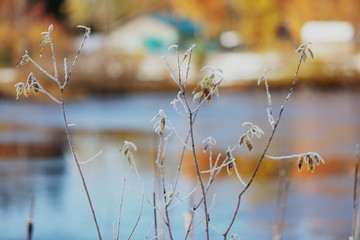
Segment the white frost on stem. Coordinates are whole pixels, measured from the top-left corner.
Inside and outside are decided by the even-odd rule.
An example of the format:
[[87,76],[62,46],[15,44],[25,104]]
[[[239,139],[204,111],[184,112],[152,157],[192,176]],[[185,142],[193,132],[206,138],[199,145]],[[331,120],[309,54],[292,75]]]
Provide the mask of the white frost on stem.
[[264,83],[266,88],[268,104],[269,105],[267,109],[268,120],[272,128],[273,130],[275,126],[275,122],[272,111],[272,106],[271,95],[269,89],[268,83],[267,81],[267,77],[266,73],[267,69],[265,68],[262,75],[259,79],[258,82],[258,86],[264,79]]
[[[91,161],[96,158],[102,154],[102,150],[99,151],[99,152],[87,160],[83,162],[79,162],[79,164],[85,164]],[[72,124],[68,124],[68,126],[70,125]]]

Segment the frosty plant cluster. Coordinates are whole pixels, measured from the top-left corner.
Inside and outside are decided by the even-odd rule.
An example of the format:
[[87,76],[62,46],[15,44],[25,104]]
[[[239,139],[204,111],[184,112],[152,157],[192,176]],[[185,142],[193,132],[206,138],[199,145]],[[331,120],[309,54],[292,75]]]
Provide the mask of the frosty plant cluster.
[[[70,132],[65,109],[64,91],[71,76],[85,42],[90,37],[91,29],[85,26],[79,25],[78,27],[85,30],[81,44],[70,68],[68,69],[66,57],[64,60],[64,80],[60,81],[58,74],[57,61],[51,34],[53,30],[53,25],[50,25],[47,31],[41,33],[42,37],[40,43],[41,50],[40,51],[40,57],[47,46],[50,46],[54,70],[53,75],[39,65],[29,56],[28,51],[25,50],[25,54],[22,56],[17,64],[17,67],[31,63],[45,75],[49,79],[55,82],[58,86],[60,94],[60,99],[55,97],[42,87],[37,77],[31,72],[28,77],[26,83],[22,82],[15,84],[17,95],[17,100],[22,93],[26,97],[28,97],[32,88],[36,96],[40,91],[46,95],[61,107],[65,131],[71,152],[82,182],[97,231],[99,239],[101,239],[101,235],[100,230],[92,203],[91,199],[81,167],[75,151]],[[95,157],[101,154],[97,154]],[[84,161],[85,163],[89,161]]]
[[[175,239],[174,232],[173,216],[172,211],[179,206],[185,206],[187,210],[185,214],[185,239],[189,238],[195,229],[202,225],[204,230],[204,239],[210,239],[210,231],[225,239],[229,236],[233,239],[238,239],[239,235],[230,232],[238,215],[241,199],[254,180],[262,163],[265,158],[282,161],[288,159],[296,158],[299,172],[305,163],[312,173],[320,163],[325,163],[318,153],[310,152],[281,157],[271,156],[266,154],[273,139],[281,118],[295,86],[301,65],[305,63],[309,56],[314,60],[314,55],[309,47],[310,43],[304,43],[296,51],[300,57],[292,85],[277,116],[273,115],[273,107],[265,69],[258,82],[259,86],[263,81],[266,89],[268,106],[266,113],[272,130],[268,135],[257,125],[249,121],[242,123],[246,129],[233,144],[214,157],[213,150],[216,140],[210,136],[202,141],[203,151],[209,153],[208,170],[200,170],[194,125],[200,108],[210,104],[214,95],[219,97],[219,87],[223,80],[223,72],[219,69],[207,66],[201,69],[205,75],[188,95],[188,84],[192,55],[195,45],[191,47],[181,56],[178,45],[171,45],[168,50],[175,50],[177,65],[171,67],[166,57],[161,57],[170,73],[170,77],[178,87],[178,94],[170,103],[187,124],[187,130],[184,135],[179,134],[163,110],[159,110],[151,121],[154,122],[154,129],[158,136],[157,152],[154,166],[159,180],[158,192],[153,186],[153,194],[150,198],[145,191],[145,185],[136,166],[136,160],[133,154],[137,149],[135,143],[125,140],[120,150],[121,156],[129,162],[135,172],[141,188],[141,193],[132,190],[141,200],[141,205],[138,216],[129,235],[130,240],[140,221],[144,203],[153,209],[153,220],[145,237],[147,240],[153,230],[153,239]],[[17,65],[20,66],[31,63],[37,68],[49,79],[58,85],[60,93],[60,98],[56,98],[42,87],[38,78],[31,72],[26,81],[15,84],[17,100],[22,94],[27,98],[31,91],[35,94],[44,93],[60,106],[62,111],[65,131],[71,152],[79,174],[87,198],[99,239],[102,238],[96,215],[82,170],[74,148],[66,117],[64,91],[70,78],[85,42],[89,37],[91,29],[80,25],[85,31],[82,42],[69,70],[66,58],[64,60],[64,81],[59,79],[54,47],[51,35],[54,26],[50,25],[47,31],[42,33],[40,57],[49,45],[50,47],[54,69],[52,74],[37,64],[29,55],[26,50]],[[238,195],[232,215],[222,221],[226,223],[221,230],[210,221],[212,209],[216,207],[216,195],[210,196],[209,190],[221,171],[226,169],[228,175],[235,175],[240,184]],[[267,143],[250,178],[245,180],[239,175],[238,167],[242,161],[236,159],[236,151],[244,145],[250,153],[254,149],[254,135],[257,138],[269,136]],[[179,192],[178,187],[182,170],[183,162],[186,150],[190,150],[196,173],[198,184],[188,193]],[[180,143],[179,148],[180,154],[177,160],[175,175],[168,176],[164,173],[167,167],[166,154],[167,144],[171,136],[175,137]],[[124,177],[120,203],[117,229],[114,224],[114,239],[119,239],[120,225],[120,219],[126,181]],[[86,163],[100,155],[102,151],[88,160],[80,163]],[[277,230],[275,236],[281,236],[281,230]],[[188,203],[189,197],[194,199],[191,205]]]

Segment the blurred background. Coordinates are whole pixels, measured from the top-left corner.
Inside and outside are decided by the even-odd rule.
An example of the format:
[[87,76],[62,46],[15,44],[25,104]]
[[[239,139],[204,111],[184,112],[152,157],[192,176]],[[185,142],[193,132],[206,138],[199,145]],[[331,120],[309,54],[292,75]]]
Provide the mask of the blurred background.
[[[266,67],[276,117],[286,96],[300,58],[294,51],[302,43],[309,42],[316,59],[302,66],[295,91],[286,109],[269,153],[276,156],[313,151],[317,152],[327,161],[311,174],[304,169],[299,174],[295,163],[290,168],[290,183],[283,239],[344,239],[351,235],[353,173],[355,164],[355,145],[360,142],[360,91],[359,87],[360,59],[360,0],[321,0],[317,1],[273,0],[181,0],[131,0],[0,0],[0,239],[25,239],[31,198],[35,198],[34,239],[94,239],[96,233],[81,184],[65,138],[60,108],[43,94],[16,99],[15,83],[26,80],[29,72],[33,72],[42,85],[52,94],[59,99],[58,86],[30,64],[16,68],[17,63],[26,50],[33,59],[51,74],[54,72],[50,49],[46,48],[40,57],[40,33],[46,31],[51,23],[55,26],[52,33],[60,79],[64,79],[63,58],[71,65],[85,31],[76,25],[91,26],[92,33],[86,42],[66,90],[68,116],[77,152],[81,161],[85,161],[101,151],[101,156],[82,166],[88,183],[104,238],[112,238],[112,223],[116,222],[120,198],[122,177],[126,175],[128,185],[135,189],[139,188],[133,170],[118,153],[124,140],[133,141],[138,147],[135,158],[146,182],[151,182],[154,177],[153,163],[157,148],[158,138],[150,121],[161,107],[184,139],[187,132],[187,120],[179,116],[170,104],[177,94],[177,88],[160,56],[166,56],[171,66],[176,67],[175,51],[167,49],[171,44],[179,44],[181,54],[195,43],[190,73],[189,93],[204,75],[199,69],[206,65],[222,69],[224,76],[219,98],[215,98],[200,111],[195,126],[196,139],[203,168],[207,168],[208,157],[201,152],[201,141],[210,135],[218,142],[213,151],[224,154],[228,146],[233,146],[247,129],[242,126],[242,122],[249,121],[260,126],[266,134],[262,139],[254,140],[254,151],[250,153],[245,149],[236,152],[239,168],[246,181],[253,171],[272,131],[266,119],[267,98],[264,86],[257,86],[257,81]],[[280,162],[266,159],[251,190],[243,200],[238,219],[232,230],[243,239],[271,239],[278,195]],[[240,186],[233,176],[229,177],[225,172],[211,190],[217,197],[212,222],[220,231],[224,231],[233,213]],[[127,188],[121,233],[122,238],[128,237],[136,218],[141,201]],[[180,152],[178,139],[174,136],[169,142],[166,169],[170,185]],[[191,157],[186,157],[180,192],[186,195],[196,183]],[[135,235],[136,240],[145,236],[152,222],[152,209],[147,205]],[[184,205],[174,209],[175,234],[177,238],[184,236]],[[201,240],[202,229],[193,236]],[[147,192],[152,193],[151,183]]]

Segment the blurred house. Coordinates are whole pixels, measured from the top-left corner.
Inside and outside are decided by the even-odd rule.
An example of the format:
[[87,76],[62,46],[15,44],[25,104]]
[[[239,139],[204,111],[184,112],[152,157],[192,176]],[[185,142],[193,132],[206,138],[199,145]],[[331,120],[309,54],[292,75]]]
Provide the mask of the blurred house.
[[107,47],[110,47],[113,51],[130,54],[143,53],[155,53],[161,51],[169,46],[178,42],[179,38],[179,33],[175,26],[163,20],[155,15],[143,15],[129,21],[112,30],[107,37]]
[[328,58],[337,55],[351,54],[354,50],[355,46],[355,28],[351,23],[343,21],[309,21],[304,24],[301,31],[301,37],[303,42],[310,42],[313,44],[312,47],[316,52],[316,56],[322,58]]
[[[96,33],[91,35],[84,51],[90,57],[83,59],[78,64],[78,75],[86,78],[89,83],[92,78],[94,82],[98,79],[105,78],[109,80],[104,88],[110,87],[112,90],[125,89],[142,88],[137,85],[155,81],[160,82],[164,81],[168,82],[169,74],[168,70],[164,64],[159,60],[161,55],[169,55],[168,47],[172,45],[181,43],[184,47],[183,40],[192,39],[195,31],[199,31],[199,29],[195,29],[195,24],[187,20],[176,18],[166,14],[145,14],[134,18],[115,27],[107,33]],[[80,35],[76,41],[76,45],[80,44],[82,37]],[[195,43],[191,40],[191,44]]]

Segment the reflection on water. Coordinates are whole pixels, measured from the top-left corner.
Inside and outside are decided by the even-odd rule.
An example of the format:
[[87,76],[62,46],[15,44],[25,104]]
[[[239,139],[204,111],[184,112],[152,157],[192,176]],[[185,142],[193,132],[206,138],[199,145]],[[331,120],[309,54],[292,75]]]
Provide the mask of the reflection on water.
[[[0,154],[0,239],[24,239],[26,235],[26,223],[29,211],[31,197],[35,196],[34,239],[94,239],[96,232],[79,177],[63,136],[61,117],[57,106],[47,104],[1,101],[0,106],[1,115]],[[359,93],[355,91],[323,92],[314,90],[298,89],[293,96],[280,124],[279,131],[270,149],[272,155],[317,151],[324,157],[327,163],[316,170],[315,174],[299,173],[294,169],[291,183],[284,235],[284,239],[346,239],[351,232],[352,176],[352,160],[355,144],[359,139],[360,122]],[[152,195],[153,161],[158,138],[153,132],[151,120],[160,108],[164,109],[173,125],[179,130],[178,135],[186,135],[186,119],[179,117],[169,104],[174,95],[164,93],[130,95],[104,99],[91,99],[67,104],[69,122],[75,124],[72,129],[75,146],[81,162],[102,151],[101,155],[89,163],[82,165],[92,198],[104,239],[112,238],[112,223],[116,222],[120,199],[122,180],[125,175],[127,185],[121,222],[121,238],[127,238],[139,212],[140,200],[132,191],[141,192],[132,168],[118,154],[124,139],[136,143],[139,149],[134,155],[146,186],[147,195]],[[267,102],[263,90],[243,93],[221,93],[220,97],[200,111],[195,126],[196,141],[200,143],[209,134],[217,140],[216,151],[220,152],[236,142],[245,129],[241,124],[246,120],[261,126],[267,135],[261,140],[254,140],[254,153],[250,154],[244,149],[235,153],[240,163],[249,169],[245,174],[251,172],[255,164],[252,159],[257,158],[264,146],[271,130],[267,123],[266,112]],[[272,226],[275,214],[275,202],[277,190],[277,165],[265,160],[259,176],[242,201],[239,215],[232,230],[244,239],[270,239],[272,235]],[[223,175],[211,189],[211,194],[216,193],[215,206],[212,212],[211,223],[218,229],[224,232],[230,220],[240,187],[236,180]],[[174,136],[168,146],[166,177],[172,178],[180,143]],[[143,215],[133,239],[142,239],[150,227],[153,217],[151,207],[145,205]],[[180,205],[173,212],[174,235],[178,238],[184,236],[184,206]],[[184,174],[179,191],[185,195],[193,189],[194,185]],[[276,113],[287,92],[273,92],[273,103]],[[195,239],[201,239],[201,230],[195,233]],[[26,114],[26,118],[20,117],[19,113]],[[212,231],[212,236],[218,236]]]

